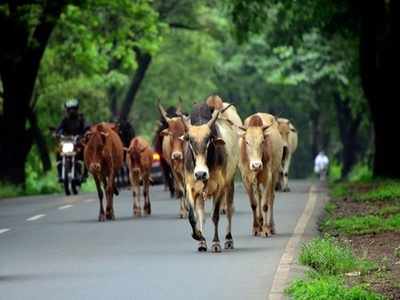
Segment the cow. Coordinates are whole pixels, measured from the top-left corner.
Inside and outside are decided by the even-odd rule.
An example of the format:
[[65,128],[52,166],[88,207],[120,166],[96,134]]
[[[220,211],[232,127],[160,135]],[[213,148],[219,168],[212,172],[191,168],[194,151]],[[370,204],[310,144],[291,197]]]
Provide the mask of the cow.
[[280,175],[280,179],[278,184],[278,188],[285,192],[291,191],[288,185],[288,175],[290,167],[292,156],[297,148],[298,140],[298,136],[297,131],[293,125],[288,119],[282,118],[278,118],[278,128],[284,143],[284,151],[282,159],[282,165],[283,169]]
[[224,104],[224,108],[212,110],[207,103],[196,104],[189,118],[181,117],[185,126],[184,147],[184,169],[185,187],[189,208],[189,221],[193,231],[192,237],[198,241],[198,252],[207,251],[207,246],[204,234],[204,208],[206,199],[213,198],[213,204],[212,218],[214,225],[214,236],[211,248],[213,252],[220,252],[221,248],[218,233],[218,226],[220,214],[220,206],[222,201],[226,201],[227,210],[226,214],[228,221],[224,246],[225,250],[234,248],[231,226],[233,210],[234,178],[239,157],[238,138],[237,132],[232,122],[240,119],[234,106]]
[[149,188],[151,181],[150,173],[153,161],[153,151],[151,148],[149,143],[142,137],[139,136],[132,139],[128,149],[126,149],[127,154],[127,158],[126,158],[129,170],[129,174],[132,189],[133,199],[133,214],[136,216],[141,216],[140,193],[140,185],[142,181],[143,186],[143,190],[144,204],[143,209],[144,215],[151,215],[151,207],[149,193]]
[[[168,128],[168,124],[162,114],[158,123],[158,127],[155,134],[153,142],[155,150],[160,156],[160,163],[163,174],[167,188],[169,189],[171,198],[175,196],[175,185],[172,170],[166,159],[163,154],[163,147],[164,135],[160,133],[164,130]],[[169,118],[178,117],[177,112],[177,107],[169,106],[166,111],[166,116]]]
[[267,237],[275,233],[273,210],[275,194],[275,185],[279,179],[279,175],[281,171],[281,166],[283,151],[283,142],[278,129],[278,124],[274,116],[266,113],[257,113],[248,117],[245,121],[243,127],[238,127],[240,154],[239,166],[246,191],[249,197],[251,207],[253,214],[253,227],[252,232],[254,236],[258,235]]
[[[162,146],[162,155],[166,161],[170,168],[173,176],[175,193],[180,203],[180,210],[179,214],[180,218],[187,218],[188,212],[184,192],[184,179],[183,156],[183,137],[185,133],[185,126],[182,121],[181,117],[168,117],[167,113],[159,102],[158,104],[158,108],[163,119],[167,124],[166,128],[161,131],[159,135],[163,137]],[[177,112],[181,112],[179,108]]]
[[[117,133],[118,129],[115,124],[107,123],[101,123],[92,126],[83,138],[84,150],[84,160],[87,168],[94,178],[98,194],[100,204],[99,221],[114,220],[115,218],[113,206],[113,194],[118,195],[118,191],[114,183],[114,179],[123,162],[123,155],[124,157],[122,141]],[[105,192],[107,200],[106,211],[104,211],[103,202],[103,188]]]

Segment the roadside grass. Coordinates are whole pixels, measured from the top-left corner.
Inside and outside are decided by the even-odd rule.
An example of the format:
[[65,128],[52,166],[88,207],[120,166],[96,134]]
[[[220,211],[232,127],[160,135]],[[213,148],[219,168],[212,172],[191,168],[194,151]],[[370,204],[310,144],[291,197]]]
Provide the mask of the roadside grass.
[[295,281],[286,289],[286,293],[293,299],[310,300],[326,299],[349,300],[355,299],[376,300],[385,299],[384,297],[370,291],[366,286],[360,285],[350,287],[346,286],[344,278],[345,275],[352,272],[358,272],[362,275],[378,268],[375,263],[357,258],[353,254],[349,248],[340,244],[332,237],[327,236],[323,238],[317,238],[304,245],[301,250],[299,260],[301,264],[311,267],[313,272],[307,272],[307,278]]
[[321,275],[338,275],[350,272],[357,271],[363,274],[377,268],[376,264],[369,261],[356,258],[349,247],[341,245],[331,237],[328,236],[324,238],[318,238],[311,241],[302,248],[299,259],[300,263],[311,267]]
[[[383,232],[400,230],[400,214],[394,214],[386,218],[382,215],[375,215],[357,216],[344,218],[334,219],[328,219],[321,224],[322,229],[330,231],[333,230],[337,232],[349,235],[359,235],[373,233],[378,233]],[[389,208],[393,210],[393,207]],[[383,208],[381,211],[385,211]]]
[[338,199],[346,197],[350,197],[354,201],[366,202],[387,201],[393,201],[400,200],[400,181],[392,180],[386,180],[382,179],[373,181],[369,180],[365,181],[345,182],[338,183],[334,183],[330,185],[330,194],[333,198]]
[[307,280],[297,280],[293,282],[291,286],[287,289],[287,293],[295,300],[317,300],[321,299],[340,300],[382,300],[386,298],[370,291],[364,285],[358,285],[350,288],[345,285],[343,278],[336,276],[322,276]]
[[0,183],[0,199],[3,198],[15,197],[19,196],[23,194],[23,190],[22,187],[4,183]]

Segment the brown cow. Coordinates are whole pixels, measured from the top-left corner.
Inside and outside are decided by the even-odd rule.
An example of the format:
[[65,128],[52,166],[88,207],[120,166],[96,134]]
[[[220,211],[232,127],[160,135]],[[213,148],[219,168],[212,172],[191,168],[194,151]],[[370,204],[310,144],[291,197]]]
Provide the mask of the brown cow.
[[[207,251],[207,246],[203,231],[205,218],[204,211],[205,201],[209,198],[213,199],[213,206],[212,218],[214,225],[214,236],[212,246],[212,252],[220,252],[221,249],[218,232],[218,227],[221,203],[225,200],[227,207],[226,211],[228,222],[225,239],[225,249],[233,249],[233,240],[231,232],[231,225],[233,210],[234,177],[239,157],[238,136],[235,128],[232,123],[231,119],[239,119],[236,109],[232,106],[227,106],[227,110],[223,113],[216,109],[213,113],[210,106],[205,103],[196,105],[190,117],[190,122],[183,117],[186,132],[185,136],[184,155],[185,184],[189,208],[189,221],[193,231],[192,237],[199,242],[198,247],[198,251]],[[225,116],[220,119],[220,114]]]
[[[83,139],[84,149],[84,158],[86,166],[91,174],[93,175],[96,185],[100,204],[99,221],[115,219],[113,204],[113,194],[119,195],[117,189],[115,186],[114,179],[123,162],[123,146],[115,125],[108,123],[101,123],[92,126]],[[106,213],[104,212],[103,201],[103,188],[106,194],[107,203],[106,208]]]
[[153,161],[153,151],[150,147],[150,145],[144,138],[140,137],[141,136],[133,138],[127,151],[127,163],[129,168],[131,187],[132,185],[133,201],[133,213],[137,216],[141,216],[140,195],[140,185],[142,180],[143,186],[144,205],[143,210],[145,215],[151,215],[151,207],[149,195],[149,188],[151,179],[150,177],[150,173]]
[[[188,214],[188,210],[186,204],[184,189],[184,177],[183,154],[183,137],[185,133],[185,127],[181,118],[179,117],[169,117],[160,103],[158,106],[160,113],[168,127],[160,132],[160,135],[163,136],[162,149],[163,157],[171,168],[174,180],[174,186],[175,194],[179,200],[180,204],[180,218],[186,218]],[[181,110],[177,109],[178,113]]]
[[261,235],[266,237],[275,233],[273,214],[273,209],[275,194],[275,186],[278,180],[282,167],[283,142],[278,129],[278,125],[275,117],[269,114],[261,113],[256,113],[247,118],[244,123],[244,127],[239,127],[240,140],[239,138],[240,155],[239,166],[245,188],[248,194],[253,214],[253,235]]

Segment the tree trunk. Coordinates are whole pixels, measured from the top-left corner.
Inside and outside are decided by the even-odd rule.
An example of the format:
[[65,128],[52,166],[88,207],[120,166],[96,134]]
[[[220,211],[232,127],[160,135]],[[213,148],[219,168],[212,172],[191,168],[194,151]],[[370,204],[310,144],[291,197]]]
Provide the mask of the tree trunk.
[[63,1],[49,1],[44,4],[42,13],[35,28],[27,28],[20,19],[19,10],[13,10],[9,16],[0,19],[0,27],[2,31],[2,46],[0,53],[0,71],[3,88],[3,98],[2,137],[0,141],[0,181],[6,181],[15,184],[23,184],[25,180],[25,162],[32,145],[33,137],[32,132],[26,129],[28,120],[32,110],[31,102],[35,84],[41,60],[50,36],[63,9],[67,4]]
[[399,63],[399,49],[395,42],[395,38],[399,36],[399,1],[390,1],[388,5],[385,0],[380,0],[373,9],[367,5],[363,6],[361,25],[361,34],[360,51],[362,83],[364,91],[369,103],[374,129],[375,151],[373,167],[374,176],[379,177],[383,177],[400,178],[400,159],[395,143],[395,139],[398,134],[398,112],[396,109],[397,104],[398,86],[397,77],[391,74],[397,74]]
[[39,154],[40,159],[41,159],[43,171],[46,172],[50,171],[51,167],[51,163],[50,156],[47,144],[44,136],[41,130],[38,125],[37,120],[36,112],[32,112],[29,117],[30,129],[29,131],[31,132],[34,141],[37,146]]
[[310,112],[311,132],[311,147],[312,157],[315,158],[318,153],[321,149],[320,124],[320,111],[318,110],[314,110]]
[[149,53],[145,53],[138,49],[135,49],[138,66],[136,71],[131,84],[124,100],[121,111],[121,117],[127,118],[129,114],[134,101],[141,84],[145,76],[147,70],[151,62],[152,57]]
[[354,117],[351,110],[349,100],[347,99],[342,99],[338,93],[335,93],[334,97],[336,109],[337,120],[339,128],[339,134],[341,139],[342,145],[342,151],[341,155],[342,159],[342,172],[341,177],[346,178],[357,161],[358,145],[358,141],[357,136],[361,121],[361,117],[359,116]]

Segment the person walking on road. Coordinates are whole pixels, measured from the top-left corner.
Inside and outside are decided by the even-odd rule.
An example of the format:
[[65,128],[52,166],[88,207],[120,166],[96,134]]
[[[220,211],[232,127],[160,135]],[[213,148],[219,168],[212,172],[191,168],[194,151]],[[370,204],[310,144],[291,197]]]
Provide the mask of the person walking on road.
[[329,160],[327,156],[325,155],[324,151],[320,151],[316,157],[314,163],[314,172],[317,174],[319,174],[320,180],[323,181],[326,179],[327,169],[328,171]]

